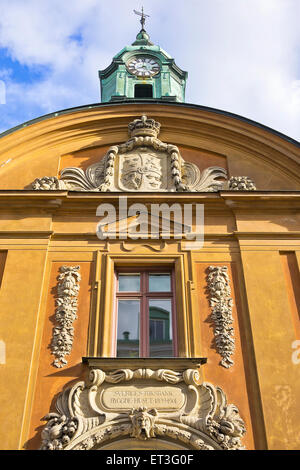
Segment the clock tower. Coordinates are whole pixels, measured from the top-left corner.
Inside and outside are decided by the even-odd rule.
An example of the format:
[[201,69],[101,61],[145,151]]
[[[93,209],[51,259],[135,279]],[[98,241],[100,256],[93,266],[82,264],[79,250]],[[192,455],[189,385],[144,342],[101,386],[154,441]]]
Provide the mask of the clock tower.
[[135,12],[141,16],[141,21],[142,27],[133,44],[122,49],[114,58],[110,66],[99,72],[101,91],[101,102],[111,102],[133,100],[156,100],[179,102],[184,102],[187,73],[179,68],[175,63],[174,59],[159,46],[155,45],[151,42],[148,34],[144,28],[146,14]]

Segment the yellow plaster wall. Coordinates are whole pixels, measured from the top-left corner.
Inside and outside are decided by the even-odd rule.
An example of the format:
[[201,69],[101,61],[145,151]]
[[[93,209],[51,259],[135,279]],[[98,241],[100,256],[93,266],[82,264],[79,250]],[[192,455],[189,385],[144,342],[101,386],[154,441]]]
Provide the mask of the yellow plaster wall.
[[60,169],[70,165],[83,168],[92,163],[104,154],[109,146],[124,142],[128,139],[128,127],[129,122],[144,114],[159,121],[162,125],[159,139],[179,146],[184,158],[199,165],[200,170],[205,166],[219,165],[228,169],[229,175],[246,175],[252,177],[256,182],[258,189],[282,190],[300,189],[300,178],[298,168],[300,160],[300,151],[296,146],[280,137],[270,133],[265,129],[254,126],[249,123],[224,115],[187,107],[166,106],[148,103],[141,105],[112,106],[87,108],[53,116],[27,126],[0,138],[0,189],[19,189],[28,188],[35,178],[46,176],[57,176]]
[[[84,367],[81,363],[81,358],[86,355],[87,349],[87,337],[88,333],[91,287],[93,270],[89,261],[82,261],[80,256],[71,262],[68,259],[68,254],[64,255],[58,253],[50,258],[48,268],[50,271],[49,283],[45,287],[47,291],[46,306],[43,328],[43,333],[38,361],[38,366],[36,382],[34,389],[34,395],[32,401],[32,412],[30,415],[30,423],[29,430],[22,447],[31,450],[35,450],[39,448],[41,443],[41,433],[44,423],[40,421],[45,415],[51,411],[56,412],[55,405],[55,398],[63,389],[66,385],[70,385],[84,378]],[[55,316],[57,289],[59,270],[61,265],[66,265],[70,266],[79,265],[81,278],[78,299],[77,319],[73,322],[74,330],[74,338],[72,350],[70,356],[66,357],[68,363],[63,369],[59,369],[53,366],[53,362],[55,358],[51,353],[51,345],[53,334],[53,329],[56,325]],[[61,257],[60,261],[54,261]]]
[[[181,204],[191,201],[205,203],[205,246],[197,252],[186,253],[180,244],[168,252],[178,255],[177,274],[183,274],[179,283],[180,299],[185,301],[187,314],[182,324],[188,326],[182,345],[192,355],[208,354],[209,362],[205,378],[225,388],[230,402],[237,402],[250,430],[246,440],[249,448],[300,449],[300,413],[297,399],[300,395],[300,365],[292,362],[292,343],[298,339],[294,325],[297,318],[291,311],[290,292],[280,252],[293,252],[300,268],[300,234],[299,202],[288,194],[222,194],[178,195]],[[104,300],[94,293],[103,280],[95,267],[98,250],[125,257],[162,256],[158,247],[139,247],[134,251],[131,246],[105,245],[95,237],[95,208],[105,197],[55,193],[50,195],[28,192],[14,195],[10,192],[1,193],[0,218],[0,251],[7,251],[0,294],[0,315],[1,339],[6,344],[6,363],[1,365],[0,417],[5,426],[0,432],[0,443],[2,449],[37,448],[41,415],[53,408],[55,395],[71,380],[79,378],[81,371],[80,358],[88,348],[87,341],[92,338],[87,324],[101,331],[100,319],[90,318],[91,311],[103,302],[110,309],[109,295]],[[84,168],[93,163],[112,145],[126,141],[128,122],[145,113],[162,123],[161,140],[179,146],[185,159],[199,165],[200,169],[216,164],[228,169],[229,175],[248,175],[256,181],[259,190],[300,190],[299,148],[266,130],[229,117],[190,108],[152,104],[142,105],[134,104],[76,111],[45,120],[0,138],[0,189],[24,189],[37,177],[57,175],[60,169],[72,165]],[[206,336],[207,299],[203,297],[204,276],[196,271],[202,263],[226,263],[233,268],[232,278],[236,304],[235,317],[238,336],[237,369],[230,371],[221,370],[208,343],[210,330]],[[54,307],[52,288],[56,282],[58,263],[82,263],[85,267],[85,278],[81,292],[83,309],[82,329],[69,370],[55,375],[49,365],[50,357],[49,345]],[[150,203],[164,196],[131,195],[132,202]],[[93,344],[90,348],[96,351],[105,345]],[[115,196],[105,194],[106,202],[112,201]],[[92,304],[89,312],[89,295],[94,292]],[[239,387],[243,388],[243,394],[238,397]]]
[[292,343],[296,338],[285,284],[283,268],[281,262],[279,252],[267,250],[259,251],[242,249],[241,253],[249,310],[249,314],[252,331],[256,363],[263,408],[267,439],[269,449],[276,449],[291,450],[300,448],[300,411],[299,407],[300,385],[300,376],[299,365],[292,363]]
[[6,359],[5,364],[0,365],[0,381],[1,385],[0,402],[0,417],[1,423],[6,425],[1,426],[1,449],[15,450],[19,448],[19,443],[23,422],[23,418],[31,370],[32,364],[32,358],[39,312],[45,263],[47,250],[37,246],[33,249],[12,249],[8,251],[0,293],[0,322],[1,340],[6,344]]

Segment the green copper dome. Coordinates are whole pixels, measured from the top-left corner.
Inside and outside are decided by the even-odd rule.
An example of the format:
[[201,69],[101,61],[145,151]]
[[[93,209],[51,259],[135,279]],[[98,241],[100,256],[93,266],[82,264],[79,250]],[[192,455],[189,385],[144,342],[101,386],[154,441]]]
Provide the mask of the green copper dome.
[[138,33],[138,34],[136,37],[136,41],[131,45],[147,45],[151,46],[154,44],[150,41],[150,37],[147,32],[143,29]]
[[184,102],[185,98],[185,89],[187,76],[187,72],[181,70],[175,63],[174,59],[162,49],[151,42],[150,37],[143,26],[132,45],[124,47],[114,58],[110,66],[99,72],[101,91],[101,101],[103,102],[145,99],[179,102]]

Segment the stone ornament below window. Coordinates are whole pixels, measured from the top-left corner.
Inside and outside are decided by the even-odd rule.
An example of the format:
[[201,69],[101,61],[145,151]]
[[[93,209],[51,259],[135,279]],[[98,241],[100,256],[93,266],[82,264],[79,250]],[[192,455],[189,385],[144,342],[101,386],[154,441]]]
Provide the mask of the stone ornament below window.
[[223,168],[214,166],[205,169],[201,172],[195,164],[184,161],[178,148],[174,145],[161,142],[158,138],[161,125],[153,119],[148,119],[146,115],[130,123],[128,127],[130,138],[125,144],[112,146],[101,161],[89,166],[85,172],[80,168],[73,167],[63,169],[59,178],[46,176],[35,180],[32,184],[32,190],[65,190],[111,192],[214,192],[228,188],[227,171]]
[[59,395],[56,403],[57,413],[50,413],[42,419],[47,422],[41,434],[42,440],[41,450],[80,450],[99,449],[110,441],[125,437],[146,441],[156,438],[166,438],[172,441],[181,442],[184,448],[202,450],[244,450],[241,440],[247,430],[236,406],[227,403],[226,397],[221,388],[208,383],[199,383],[200,377],[196,368],[179,371],[160,369],[161,370],[141,369],[118,369],[107,373],[101,369],[91,369],[88,379],[84,382],[79,382]]

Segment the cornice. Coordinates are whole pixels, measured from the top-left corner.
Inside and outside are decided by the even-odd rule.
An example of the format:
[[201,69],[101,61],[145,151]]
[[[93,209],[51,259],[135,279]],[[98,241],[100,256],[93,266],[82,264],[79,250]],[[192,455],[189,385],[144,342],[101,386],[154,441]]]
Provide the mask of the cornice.
[[53,234],[53,231],[45,231],[31,230],[23,231],[25,230],[13,231],[9,230],[7,231],[3,231],[3,229],[0,233],[0,239],[8,239],[6,238],[13,239],[50,239]]
[[138,201],[146,205],[167,203],[171,204],[175,203],[184,204],[184,203],[205,204],[207,208],[224,213],[224,211],[235,211],[239,210],[262,211],[268,210],[275,211],[285,210],[292,211],[300,209],[300,191],[226,191],[203,193],[188,193],[182,192],[160,193],[128,193],[68,191],[63,190],[53,191],[2,190],[0,193],[0,212],[8,213],[11,210],[19,210],[29,213],[40,210],[45,209],[50,212],[59,212],[67,210],[69,215],[73,215],[73,211],[80,210],[83,217],[93,212],[95,215],[94,209],[102,202],[118,204],[120,196],[126,196],[128,206]]
[[113,368],[123,369],[127,367],[134,368],[151,368],[155,370],[162,369],[168,367],[174,370],[197,368],[207,363],[207,358],[203,357],[197,358],[157,358],[153,359],[149,358],[132,358],[90,357],[82,357],[82,363],[92,367],[99,367],[105,371],[110,370]]

